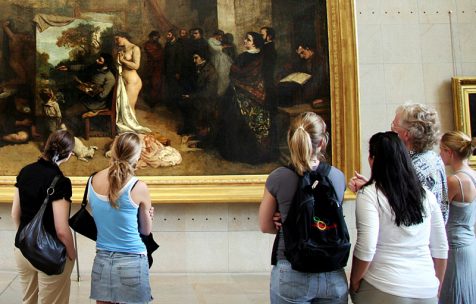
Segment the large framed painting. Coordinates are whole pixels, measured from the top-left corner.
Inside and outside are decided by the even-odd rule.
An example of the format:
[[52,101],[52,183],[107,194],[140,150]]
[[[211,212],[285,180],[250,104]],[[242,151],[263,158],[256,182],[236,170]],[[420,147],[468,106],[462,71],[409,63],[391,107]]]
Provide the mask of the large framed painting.
[[[455,130],[464,132],[472,137],[474,141],[476,137],[476,77],[452,77],[452,84],[454,112]],[[469,160],[469,163],[472,168],[476,168],[476,156],[472,155]]]
[[137,173],[149,186],[154,203],[252,203],[260,201],[267,174],[288,161],[286,134],[290,121],[301,112],[312,111],[322,116],[326,122],[330,136],[325,158],[349,177],[360,168],[360,145],[358,85],[354,6],[353,0],[270,0],[262,1],[240,0],[180,0],[180,5],[171,0],[71,1],[11,1],[5,4],[0,1],[3,39],[0,70],[0,201],[11,201],[15,176],[23,166],[36,160],[49,133],[56,129],[66,128],[76,135],[75,156],[62,166],[63,172],[73,180],[73,199],[79,202],[88,175],[109,165],[108,151],[115,135],[127,131],[139,132],[143,141],[143,152]]

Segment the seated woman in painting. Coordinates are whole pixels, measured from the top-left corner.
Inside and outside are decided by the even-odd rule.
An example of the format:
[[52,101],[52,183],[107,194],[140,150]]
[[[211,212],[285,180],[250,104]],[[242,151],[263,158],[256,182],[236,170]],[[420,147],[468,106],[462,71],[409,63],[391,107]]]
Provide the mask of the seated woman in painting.
[[140,133],[150,132],[150,129],[139,125],[135,113],[135,106],[142,86],[142,82],[137,72],[140,66],[140,50],[138,46],[130,42],[130,36],[126,33],[115,33],[116,55],[118,66],[118,71],[119,75],[117,83],[117,114],[116,121],[117,127],[120,133],[128,131],[134,131]]
[[220,151],[222,156],[229,160],[251,163],[252,164],[260,163],[272,160],[273,156],[273,146],[271,142],[271,117],[270,112],[265,102],[265,95],[263,78],[262,73],[262,56],[260,49],[264,44],[262,36],[255,32],[247,32],[244,42],[245,51],[237,57],[230,70],[230,77],[231,87],[230,98],[225,98],[222,114],[223,126],[221,129],[223,133],[220,137]]

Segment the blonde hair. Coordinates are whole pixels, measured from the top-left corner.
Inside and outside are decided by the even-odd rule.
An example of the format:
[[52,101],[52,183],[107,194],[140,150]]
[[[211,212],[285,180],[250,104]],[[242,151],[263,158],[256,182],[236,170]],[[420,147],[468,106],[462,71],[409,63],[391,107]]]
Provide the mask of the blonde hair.
[[412,150],[418,153],[431,150],[438,140],[440,124],[437,112],[433,109],[425,105],[416,103],[415,104],[407,103],[397,108],[396,113],[400,113],[400,123],[402,127],[406,128],[409,133],[411,146]]
[[321,151],[325,151],[328,140],[328,135],[326,132],[326,125],[323,119],[318,115],[312,112],[305,112],[298,115],[292,122],[288,131],[287,139],[291,157],[290,162],[298,174],[302,176],[305,171],[310,171],[312,158],[316,157],[320,160],[326,159]]
[[108,171],[109,190],[108,191],[108,200],[113,208],[118,208],[117,201],[119,197],[119,192],[126,183],[130,176],[134,175],[135,166],[140,156],[141,150],[141,142],[139,137],[136,133],[126,132],[116,137],[113,143],[111,151],[111,164]]
[[446,147],[453,151],[458,157],[462,159],[466,159],[470,157],[473,153],[474,147],[471,137],[464,133],[460,131],[450,131],[443,135],[441,140],[441,144]]

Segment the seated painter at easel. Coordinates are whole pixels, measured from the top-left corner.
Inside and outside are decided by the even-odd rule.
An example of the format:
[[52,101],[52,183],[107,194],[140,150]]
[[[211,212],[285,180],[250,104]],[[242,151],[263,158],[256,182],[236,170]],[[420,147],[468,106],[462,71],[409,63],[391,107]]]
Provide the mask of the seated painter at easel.
[[[81,93],[77,101],[66,109],[64,115],[74,119],[69,121],[73,124],[71,127],[76,128],[78,123],[79,116],[84,113],[90,111],[97,111],[110,107],[111,96],[116,80],[111,70],[113,64],[113,60],[111,54],[101,53],[91,69],[89,81],[85,82],[76,77],[73,78],[77,82],[76,87]],[[76,65],[66,66],[62,65],[56,69],[60,71],[80,71],[86,68],[82,65]]]
[[302,42],[297,44],[296,52],[299,57],[299,61],[295,63],[292,67],[285,67],[282,73],[278,84],[279,96],[279,106],[291,106],[297,104],[308,103],[315,108],[319,108],[328,105],[330,95],[328,74],[326,61],[317,53],[314,45],[307,42]]

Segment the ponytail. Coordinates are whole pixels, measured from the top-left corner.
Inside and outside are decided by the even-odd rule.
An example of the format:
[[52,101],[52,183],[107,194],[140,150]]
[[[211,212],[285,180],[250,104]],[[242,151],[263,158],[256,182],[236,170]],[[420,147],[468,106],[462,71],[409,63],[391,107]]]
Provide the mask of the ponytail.
[[288,144],[290,152],[290,163],[298,174],[302,176],[304,172],[311,170],[311,162],[313,158],[324,160],[325,158],[322,152],[326,150],[327,140],[326,125],[323,119],[318,115],[312,112],[300,113],[291,124],[288,133]]
[[291,159],[291,163],[298,174],[302,176],[305,171],[311,171],[311,163],[310,163],[312,156],[312,144],[311,139],[309,135],[301,125],[293,133],[290,138],[289,142],[289,146]]
[[108,197],[109,202],[113,208],[118,208],[117,200],[118,200],[120,191],[128,181],[130,177],[134,175],[134,171],[141,152],[141,142],[139,137],[136,133],[126,132],[116,137],[113,144],[111,152],[111,163],[108,172],[108,180],[109,184]]
[[108,171],[108,178],[109,184],[108,199],[110,203],[113,208],[118,208],[117,201],[119,197],[119,192],[125,184],[130,176],[134,174],[134,169],[128,162],[122,161],[113,161]]

